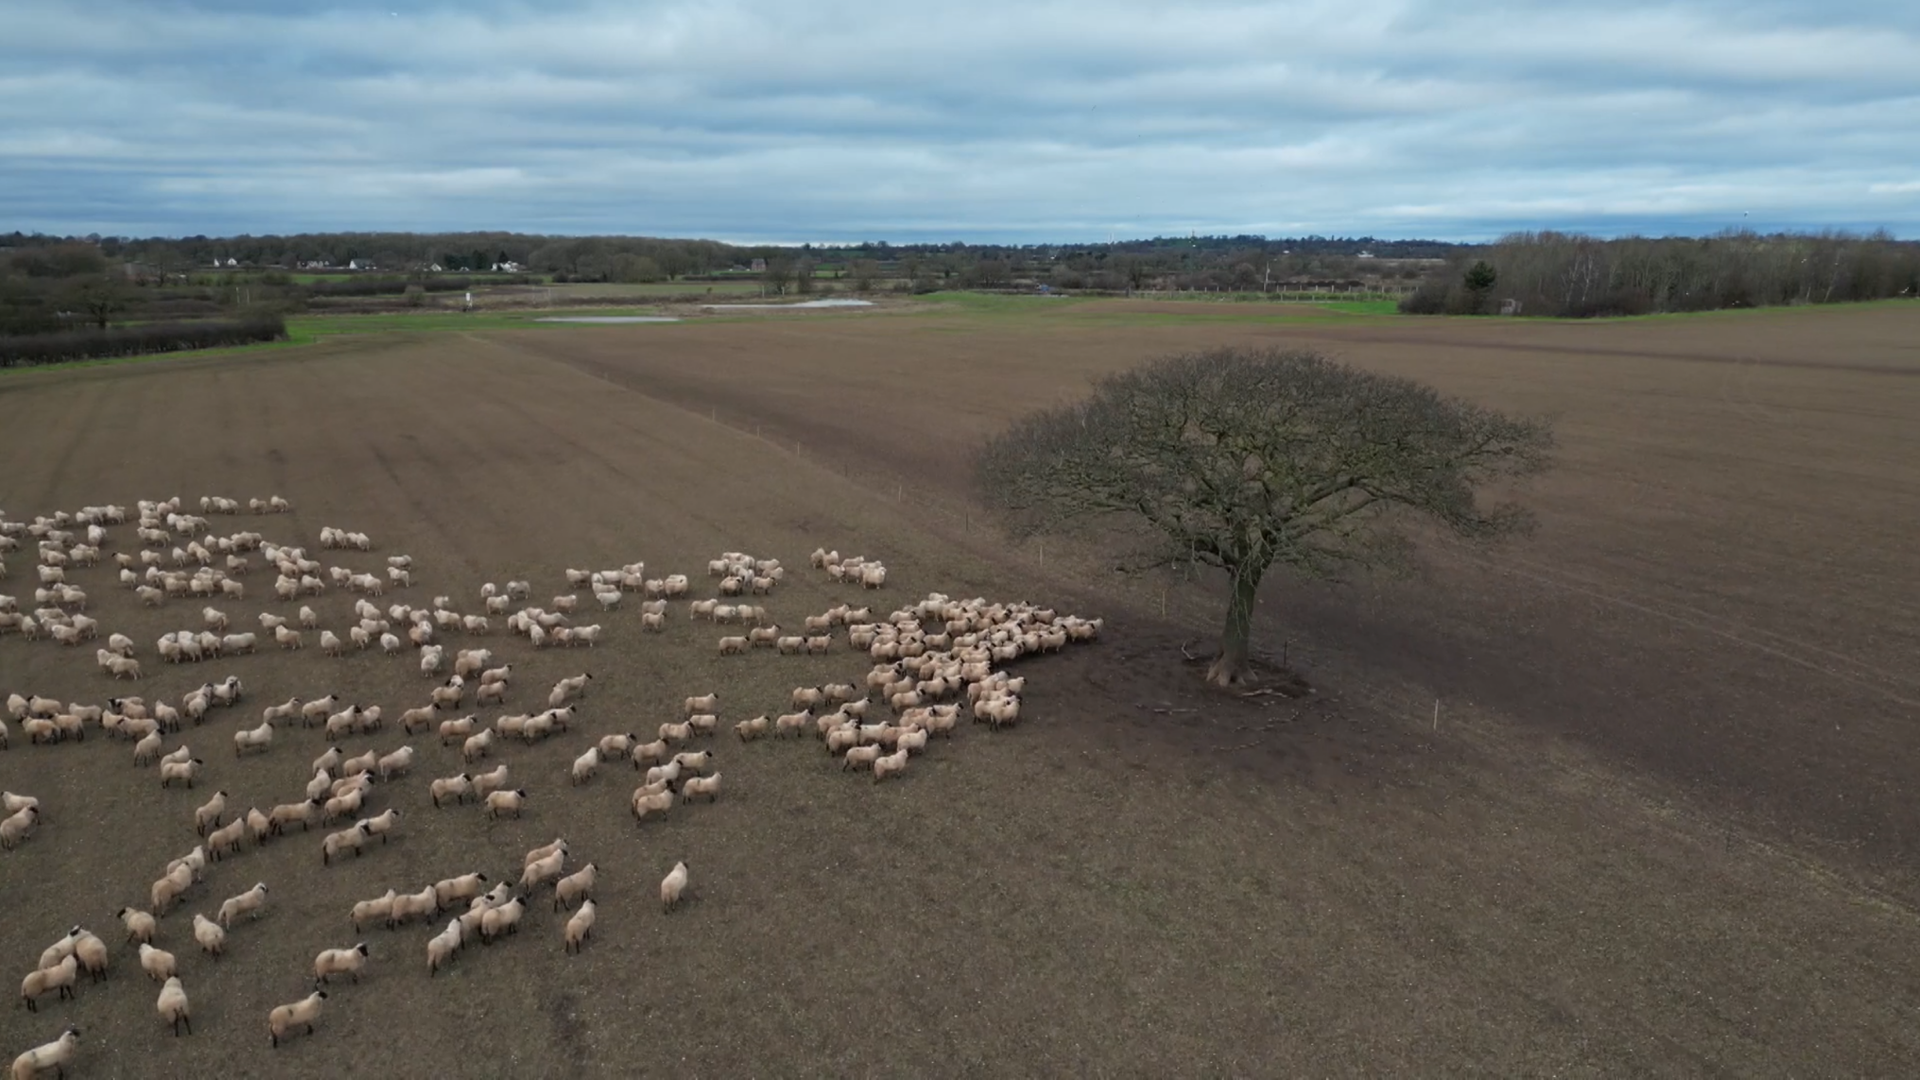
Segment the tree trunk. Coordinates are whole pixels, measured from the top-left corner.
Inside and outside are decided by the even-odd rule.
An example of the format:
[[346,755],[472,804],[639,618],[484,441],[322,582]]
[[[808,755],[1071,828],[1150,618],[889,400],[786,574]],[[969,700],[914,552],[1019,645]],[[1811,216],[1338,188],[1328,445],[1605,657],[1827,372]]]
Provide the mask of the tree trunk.
[[1232,589],[1227,608],[1219,653],[1208,669],[1207,681],[1217,687],[1240,686],[1248,681],[1250,670],[1248,661],[1253,610],[1257,591],[1264,569],[1241,566],[1232,574]]

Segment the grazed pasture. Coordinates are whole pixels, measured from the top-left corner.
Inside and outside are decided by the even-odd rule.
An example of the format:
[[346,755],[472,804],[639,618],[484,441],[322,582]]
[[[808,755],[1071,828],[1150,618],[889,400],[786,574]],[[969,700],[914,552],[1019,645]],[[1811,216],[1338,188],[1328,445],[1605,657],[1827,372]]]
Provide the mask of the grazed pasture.
[[[186,737],[210,764],[203,787],[163,793],[120,742],[0,752],[0,786],[41,794],[51,820],[0,864],[0,952],[20,975],[74,921],[114,944],[114,978],[68,1002],[0,1016],[0,1049],[12,1055],[76,1020],[88,1032],[74,1075],[419,1073],[444,1064],[474,1075],[928,1075],[1445,1073],[1883,1075],[1913,1071],[1920,939],[1913,913],[1912,675],[1920,578],[1898,544],[1920,511],[1918,312],[1893,307],[1580,326],[1341,320],[1268,323],[1212,308],[1084,305],[987,315],[964,311],[350,341],[248,356],[0,379],[0,505],[12,516],[146,497],[287,494],[297,512],[256,520],[271,539],[312,543],[322,524],[359,529],[419,562],[419,599],[520,576],[560,593],[560,568],[631,562],[694,574],[724,548],[801,562],[820,543],[885,558],[894,602],[938,591],[1041,600],[1110,620],[1103,643],[1028,663],[1030,724],[999,736],[966,730],[895,785],[842,777],[814,743],[720,747],[728,794],[636,830],[617,770],[573,790],[564,776],[585,735],[501,754],[535,796],[525,820],[488,825],[473,808],[433,811],[424,780],[458,770],[430,738],[413,778],[384,793],[405,815],[395,842],[331,869],[299,835],[216,869],[190,911],[266,880],[271,910],[215,963],[194,957],[183,916],[162,926],[195,999],[194,1036],[169,1036],[111,918],[193,841],[190,811],[216,785],[243,805],[287,800],[322,741],[297,729],[264,757],[232,762],[230,732],[266,702],[339,690],[397,713],[427,688],[410,662],[271,653],[177,671],[151,661],[152,638],[193,621],[198,603],[141,611],[97,574],[102,624],[140,642],[153,698],[232,672],[247,680],[250,702]],[[1195,693],[1175,649],[1196,609],[1112,586],[1077,551],[1005,552],[965,509],[963,450],[978,433],[1107,369],[1167,348],[1245,340],[1310,343],[1501,405],[1563,414],[1564,468],[1537,488],[1541,535],[1491,560],[1443,549],[1426,580],[1273,589],[1264,630],[1305,671],[1325,703],[1220,700]],[[536,906],[521,934],[426,978],[423,928],[369,931],[371,974],[336,995],[316,1037],[268,1050],[265,1009],[300,996],[314,951],[359,940],[345,924],[352,901],[470,869],[511,870],[526,849],[560,834],[603,868],[601,918],[584,956],[561,955],[558,917]],[[633,609],[612,616],[601,648],[540,654],[492,641],[517,667],[516,708],[564,674],[593,670],[583,733],[651,728],[687,694],[718,688],[730,719],[774,708],[792,686],[858,675],[855,657],[721,659],[685,615],[645,638]],[[116,692],[85,657],[0,638],[0,685],[85,701]],[[785,622],[844,593],[802,572],[768,604]],[[653,889],[676,858],[696,868],[697,902],[663,918]],[[318,608],[342,627],[351,600],[331,593]],[[235,613],[284,607],[253,594]]]

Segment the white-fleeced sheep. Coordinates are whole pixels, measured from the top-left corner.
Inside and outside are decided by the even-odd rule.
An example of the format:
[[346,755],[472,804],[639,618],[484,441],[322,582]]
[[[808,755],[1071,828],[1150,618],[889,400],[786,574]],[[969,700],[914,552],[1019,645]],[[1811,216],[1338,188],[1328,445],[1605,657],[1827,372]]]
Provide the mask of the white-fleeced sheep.
[[368,946],[364,941],[351,948],[343,949],[325,949],[317,954],[313,966],[313,976],[317,983],[326,983],[335,975],[350,974],[356,984],[369,956]]
[[496,818],[508,812],[516,818],[520,818],[523,805],[528,796],[524,788],[513,790],[500,790],[491,792],[485,797],[486,812],[489,819]]
[[270,1011],[269,1018],[270,1043],[275,1048],[295,1027],[303,1027],[310,1036],[314,1030],[313,1024],[321,1015],[327,995],[326,991],[317,989],[299,1002],[277,1006]]
[[583,901],[578,911],[574,912],[565,925],[564,934],[564,950],[569,953],[578,953],[583,947],[597,916],[597,909],[594,900],[588,899]]
[[180,979],[176,976],[169,976],[165,982],[158,996],[156,1007],[161,1019],[170,1024],[176,1037],[180,1035],[183,1026],[187,1034],[191,1034],[188,999]]
[[153,981],[161,982],[175,974],[178,965],[172,953],[157,948],[143,941],[138,948],[139,963],[142,969]]
[[60,1037],[24,1052],[14,1059],[10,1071],[11,1080],[32,1080],[46,1070],[54,1070],[64,1078],[64,1066],[72,1062],[76,1054],[81,1031],[77,1025],[69,1024]]
[[682,802],[690,801],[694,796],[703,795],[711,802],[716,800],[721,788],[721,774],[717,772],[709,776],[696,776],[688,778],[681,787]]
[[356,824],[351,828],[330,834],[323,840],[323,865],[329,865],[335,856],[351,849],[357,858],[361,853],[367,834],[363,826]]
[[223,902],[217,913],[218,921],[222,928],[231,928],[234,919],[243,914],[247,915],[252,919],[257,919],[266,900],[268,889],[264,883],[257,883],[253,887]]
[[556,881],[554,909],[559,910],[572,906],[575,901],[586,900],[590,897],[597,880],[597,865],[590,862],[577,871]]
[[683,860],[677,863],[661,882],[661,896],[663,911],[671,912],[678,907],[686,896],[690,885],[690,875],[688,866]]
[[223,953],[226,937],[225,931],[219,924],[196,912],[193,917],[193,935],[196,942],[207,955],[218,957]]

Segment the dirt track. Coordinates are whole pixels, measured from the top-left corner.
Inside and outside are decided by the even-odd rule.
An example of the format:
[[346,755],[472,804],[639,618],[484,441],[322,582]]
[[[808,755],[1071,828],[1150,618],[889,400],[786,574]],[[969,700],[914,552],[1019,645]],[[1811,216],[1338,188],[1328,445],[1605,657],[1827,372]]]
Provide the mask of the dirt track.
[[[474,1075],[1239,1073],[1894,1074],[1913,1071],[1920,935],[1906,900],[1861,903],[1860,871],[1905,894],[1913,821],[1890,785],[1913,772],[1897,660],[1915,639],[1913,570],[1892,563],[1893,527],[1916,519],[1913,377],[1685,359],[1717,348],[1762,360],[1857,356],[1913,327],[1875,313],[1799,313],[1713,332],[1708,320],[1614,327],[1413,329],[1106,325],[1079,317],[999,331],[939,317],[825,319],[332,345],[260,359],[139,366],[0,381],[0,407],[19,422],[0,435],[0,502],[13,516],[169,494],[289,495],[298,512],[258,526],[286,541],[337,523],[420,560],[419,598],[516,576],[558,593],[560,567],[632,561],[693,573],[723,547],[800,560],[818,542],[886,558],[894,602],[929,591],[1054,598],[1116,618],[1104,644],[1030,665],[1032,725],[999,739],[964,731],[897,786],[840,777],[814,745],[721,746],[728,795],[637,831],[623,806],[632,777],[614,770],[576,791],[563,778],[581,736],[501,753],[536,796],[526,821],[487,826],[472,808],[433,812],[424,780],[458,770],[432,739],[412,780],[380,791],[406,817],[393,845],[329,870],[300,836],[219,867],[189,911],[266,880],[274,901],[215,966],[192,953],[183,915],[164,924],[196,1004],[194,1037],[169,1038],[110,918],[193,840],[188,814],[216,786],[244,805],[290,799],[321,739],[295,730],[266,757],[233,764],[229,732],[265,702],[334,689],[397,712],[425,695],[410,663],[265,654],[150,678],[142,691],[167,698],[230,671],[248,680],[250,704],[186,736],[210,763],[205,788],[162,793],[121,742],[0,753],[0,786],[41,794],[52,821],[0,864],[0,952],[20,975],[68,924],[83,921],[116,945],[113,981],[0,1019],[0,1048],[14,1054],[74,1019],[89,1031],[78,1075],[330,1075],[457,1066]],[[1334,705],[1222,705],[1194,697],[1171,645],[1179,631],[1007,557],[952,520],[961,448],[985,426],[1134,356],[1193,341],[1308,336],[1353,356],[1514,407],[1565,409],[1566,468],[1540,491],[1543,535],[1493,570],[1443,555],[1451,576],[1366,590],[1282,589],[1287,633]],[[560,955],[557,917],[537,905],[518,940],[468,952],[430,983],[421,960],[428,929],[368,930],[375,971],[337,994],[319,1035],[272,1053],[261,1036],[266,1007],[300,996],[313,952],[355,941],[344,916],[352,901],[473,868],[503,873],[530,847],[560,834],[603,869],[602,919],[583,958]],[[644,639],[630,610],[610,616],[606,647],[536,655],[496,634],[524,706],[561,674],[593,670],[586,733],[651,728],[684,694],[719,687],[731,718],[776,707],[789,687],[859,672],[855,659],[719,661],[690,623]],[[81,657],[0,639],[0,686],[92,701],[112,691]],[[105,624],[141,643],[192,621],[199,604],[137,610],[101,570],[85,581]],[[701,893],[686,914],[663,919],[650,893],[676,857],[695,866]],[[1475,348],[1476,334],[1557,347],[1554,336],[1672,359]],[[785,619],[824,607],[837,593],[807,574],[770,605]],[[1449,702],[1440,732],[1409,721],[1437,688]],[[321,613],[338,626],[351,600],[330,594]]]

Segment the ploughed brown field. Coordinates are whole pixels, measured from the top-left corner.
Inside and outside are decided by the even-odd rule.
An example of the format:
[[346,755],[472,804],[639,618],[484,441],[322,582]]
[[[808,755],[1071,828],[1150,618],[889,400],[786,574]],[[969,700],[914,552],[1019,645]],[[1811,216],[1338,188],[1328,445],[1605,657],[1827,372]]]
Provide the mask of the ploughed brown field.
[[[412,657],[279,651],[170,668],[152,644],[212,603],[255,630],[259,611],[287,613],[257,555],[246,598],[139,607],[107,566],[73,572],[103,630],[134,637],[147,678],[115,684],[84,649],[0,637],[0,688],[92,703],[129,691],[173,701],[201,682],[240,675],[247,698],[180,736],[207,764],[196,788],[164,790],[123,741],[13,745],[0,755],[0,788],[40,797],[47,820],[0,865],[0,956],[15,979],[76,922],[113,948],[110,979],[0,1014],[0,1058],[82,1026],[74,1076],[603,1075],[1911,1075],[1920,1069],[1920,807],[1920,666],[1920,307],[1892,305],[1585,324],[1250,316],[1238,308],[1111,302],[350,339],[295,350],[0,377],[0,504],[11,518],[145,498],[287,496],[293,514],[211,519],[361,570],[410,553],[417,583],[380,598],[478,611],[481,582],[532,578],[537,603],[566,590],[562,570],[644,561],[713,595],[705,561],[728,549],[781,558],[791,573],[767,603],[783,626],[843,599],[888,610],[933,592],[1039,602],[1108,621],[1101,641],[1014,665],[1029,678],[1022,725],[996,734],[967,724],[888,784],[842,772],[817,742],[715,740],[724,794],[635,826],[625,763],[573,788],[567,763],[601,733],[653,731],[690,694],[718,691],[723,722],[784,709],[793,686],[858,680],[869,665],[840,638],[830,657],[716,656],[717,630],[676,604],[665,634],[641,634],[637,596],[606,616],[599,647],[539,651],[497,629],[483,643],[516,673],[506,712],[539,709],[556,677],[594,674],[573,733],[495,752],[531,796],[524,818],[490,823],[476,806],[432,808],[427,780],[461,771],[457,748],[396,729],[430,687]],[[969,502],[967,450],[1020,411],[1083,393],[1091,377],[1164,351],[1226,343],[1309,345],[1506,409],[1559,415],[1560,467],[1530,488],[1538,534],[1492,553],[1430,546],[1419,577],[1270,587],[1256,632],[1315,688],[1310,696],[1219,697],[1179,652],[1214,630],[1206,587],[1116,582],[1080,544],[1004,546]],[[231,735],[269,703],[329,693],[386,710],[386,730],[345,740],[346,750],[420,748],[412,775],[375,788],[368,810],[401,809],[392,841],[323,869],[318,829],[222,861],[160,925],[193,1002],[194,1035],[173,1038],[114,916],[195,843],[191,811],[218,788],[239,808],[295,801],[324,742],[318,729],[280,728],[270,753],[234,760]],[[524,851],[559,836],[600,868],[599,921],[582,956],[565,956],[548,891],[537,893],[519,933],[427,976],[424,926],[349,928],[352,902],[473,870],[517,877]],[[373,956],[364,979],[335,986],[315,1036],[268,1048],[267,1009],[304,996],[314,953],[366,940]],[[271,888],[264,916],[235,927],[218,961],[196,952],[188,921],[260,880]],[[887,588],[862,597],[805,566],[819,544],[885,560]],[[677,859],[691,864],[692,902],[664,916],[656,884]],[[371,533],[371,554],[318,552],[324,525]],[[337,590],[309,603],[343,635],[353,598]],[[0,592],[31,598],[32,553],[20,551]],[[138,544],[120,525],[108,552]]]

